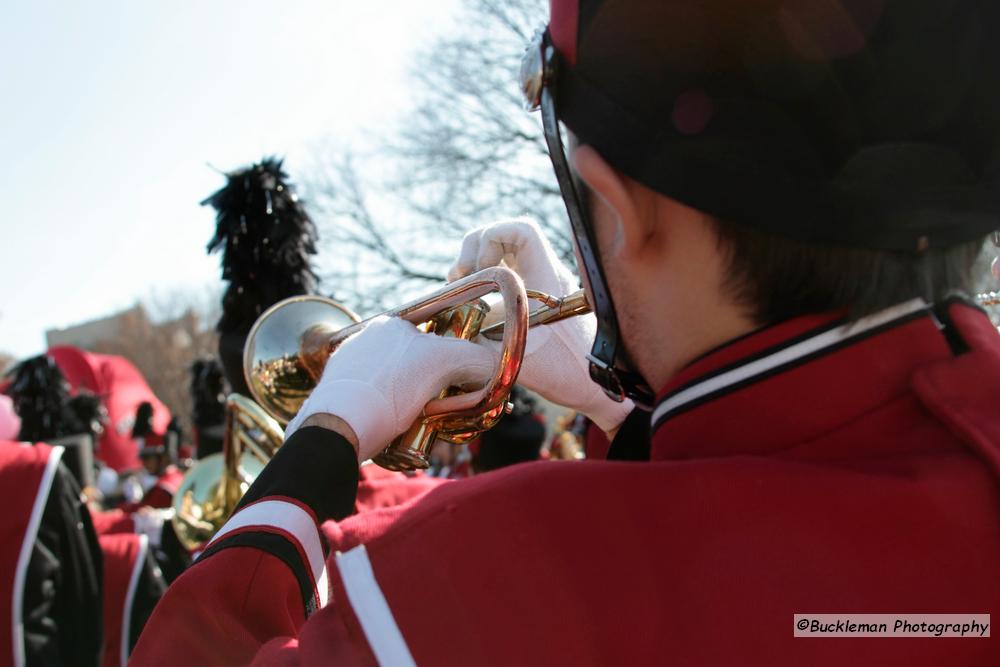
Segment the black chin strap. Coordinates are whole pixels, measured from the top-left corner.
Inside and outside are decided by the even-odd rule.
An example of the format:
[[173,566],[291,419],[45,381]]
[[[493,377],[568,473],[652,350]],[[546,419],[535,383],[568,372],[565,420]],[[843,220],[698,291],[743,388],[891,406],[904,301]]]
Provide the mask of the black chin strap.
[[615,309],[604,276],[589,220],[572,177],[560,134],[555,99],[552,88],[556,81],[556,50],[547,42],[543,48],[545,73],[541,99],[541,110],[545,137],[549,153],[578,246],[583,265],[581,269],[586,272],[598,324],[597,332],[589,358],[591,378],[602,387],[609,397],[620,402],[626,397],[632,398],[637,405],[650,409],[655,399],[655,394],[639,374],[627,368],[621,351],[621,337]]

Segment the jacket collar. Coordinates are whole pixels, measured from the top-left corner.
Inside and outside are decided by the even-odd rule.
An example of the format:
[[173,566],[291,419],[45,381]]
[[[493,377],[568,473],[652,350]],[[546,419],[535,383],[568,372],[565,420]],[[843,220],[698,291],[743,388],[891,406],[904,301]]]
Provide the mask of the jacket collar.
[[929,305],[918,298],[850,323],[842,313],[801,317],[751,333],[701,357],[676,376],[661,390],[651,418],[653,431],[651,459],[772,453],[808,442],[908,393],[911,370],[922,363],[950,358],[951,350]]

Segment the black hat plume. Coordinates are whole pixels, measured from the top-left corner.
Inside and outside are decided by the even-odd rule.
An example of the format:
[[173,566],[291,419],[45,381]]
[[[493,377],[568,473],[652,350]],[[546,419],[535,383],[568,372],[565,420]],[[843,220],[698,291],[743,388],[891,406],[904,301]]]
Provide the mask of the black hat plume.
[[310,262],[310,255],[316,254],[316,227],[288,181],[281,159],[269,157],[258,163],[227,174],[227,184],[201,203],[213,206],[217,211],[215,235],[208,245],[208,253],[222,251],[222,278],[230,283],[223,297],[223,312],[217,326],[220,336],[220,354],[227,379],[235,392],[248,393],[242,371],[242,350],[245,337],[255,320],[266,308],[287,297],[311,293],[315,290],[317,278]]
[[22,422],[19,440],[38,442],[89,431],[89,427],[81,421],[70,407],[69,385],[62,372],[51,357],[40,355],[23,361],[13,369],[13,380],[7,391],[11,397],[16,411]]

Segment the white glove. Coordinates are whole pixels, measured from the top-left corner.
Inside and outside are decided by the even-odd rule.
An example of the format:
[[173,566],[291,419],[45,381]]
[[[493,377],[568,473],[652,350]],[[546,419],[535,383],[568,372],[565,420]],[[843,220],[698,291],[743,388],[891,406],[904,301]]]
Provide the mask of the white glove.
[[400,319],[383,316],[375,319],[360,332],[344,341],[330,358],[319,383],[285,431],[286,439],[311,415],[319,413],[332,414],[344,420],[353,430],[359,440],[359,460],[364,461],[381,452],[393,438],[405,431],[422,413],[425,405],[450,386],[483,386],[491,380],[497,367],[497,355],[489,349],[468,341],[421,333],[411,324]]
[[161,543],[163,525],[165,520],[169,520],[173,513],[173,509],[158,509],[147,507],[142,507],[132,515],[134,529],[134,533],[139,534],[146,535],[150,545],[157,549]]
[[[537,326],[530,329],[518,382],[553,402],[583,413],[606,432],[618,427],[635,406],[630,399],[620,403],[607,397],[602,388],[591,380],[586,356],[590,351],[596,334],[597,322],[593,313],[570,318],[554,324]],[[448,279],[453,281],[479,270],[498,265],[502,262],[521,276],[526,288],[561,297],[578,290],[578,279],[559,259],[535,222],[527,217],[498,222],[475,230],[465,236],[459,258],[449,272]]]

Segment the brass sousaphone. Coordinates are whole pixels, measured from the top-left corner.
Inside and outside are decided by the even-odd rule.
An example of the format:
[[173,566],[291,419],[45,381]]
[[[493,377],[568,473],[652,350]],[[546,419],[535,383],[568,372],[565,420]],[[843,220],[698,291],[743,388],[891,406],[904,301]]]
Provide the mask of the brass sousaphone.
[[203,547],[222,526],[232,513],[252,482],[270,460],[283,441],[282,427],[250,399],[235,393],[226,398],[226,417],[222,451],[199,460],[185,475],[173,498],[171,522],[179,541],[189,552]]

